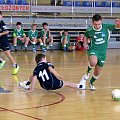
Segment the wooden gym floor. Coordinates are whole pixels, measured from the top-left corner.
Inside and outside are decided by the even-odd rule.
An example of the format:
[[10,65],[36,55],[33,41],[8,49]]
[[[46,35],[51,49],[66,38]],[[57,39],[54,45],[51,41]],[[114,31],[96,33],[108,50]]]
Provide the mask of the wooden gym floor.
[[[4,58],[7,62],[4,69],[0,71],[0,86],[13,92],[5,94],[0,92],[0,120],[120,120],[120,102],[112,101],[111,96],[111,91],[116,88],[120,88],[120,49],[109,49],[107,53],[107,60],[98,81],[95,82],[96,91],[90,91],[89,89],[85,90],[80,90],[69,88],[64,88],[54,91],[46,91],[40,88],[38,83],[36,84],[36,88],[34,92],[29,94],[23,89],[19,87],[19,81],[27,80],[35,66],[34,56],[35,58],[36,53],[31,52],[25,52],[19,51],[16,53],[12,52],[12,54],[15,58],[20,66],[20,70],[17,76],[11,76],[11,66],[10,61],[6,58],[2,52],[0,52],[0,57]],[[56,51],[52,52],[48,52],[46,53],[48,61],[52,62],[55,66],[55,67],[59,74],[63,75],[65,80],[68,81],[78,83],[80,79],[85,72],[87,67],[87,56],[85,52],[80,52],[80,51],[68,53],[64,53],[63,51]],[[38,50],[37,53],[41,53]]]

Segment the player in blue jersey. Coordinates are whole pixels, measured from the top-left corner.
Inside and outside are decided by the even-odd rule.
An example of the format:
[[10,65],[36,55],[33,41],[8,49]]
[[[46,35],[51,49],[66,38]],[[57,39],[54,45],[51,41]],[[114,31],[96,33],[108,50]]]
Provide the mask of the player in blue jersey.
[[[13,69],[12,74],[14,75],[18,73],[19,67],[16,63],[15,59],[13,57],[10,52],[10,47],[7,35],[9,32],[6,26],[6,25],[3,20],[2,13],[0,10],[0,49],[2,49],[13,65]],[[6,62],[7,61],[5,61],[1,59],[0,62],[0,68],[1,70],[4,66]]]
[[[28,81],[26,81],[20,82],[20,86],[26,89],[29,89],[31,93],[34,90],[35,82],[37,78],[39,82],[41,87],[46,90],[55,90],[63,87],[66,86],[74,88],[78,88],[79,90],[80,85],[78,84],[73,83],[69,82],[67,82],[63,81],[63,77],[56,72],[56,70],[55,70],[53,65],[49,62],[47,62],[46,57],[44,54],[38,54],[35,59],[37,64],[37,66],[34,70],[32,75],[30,76]],[[31,86],[29,86],[30,84],[31,82]]]

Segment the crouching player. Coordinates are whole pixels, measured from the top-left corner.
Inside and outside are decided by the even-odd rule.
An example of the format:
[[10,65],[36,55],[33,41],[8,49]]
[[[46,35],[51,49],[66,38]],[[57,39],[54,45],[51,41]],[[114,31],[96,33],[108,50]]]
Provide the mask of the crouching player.
[[[24,81],[19,83],[20,86],[26,89],[29,89],[29,92],[33,92],[35,84],[36,79],[38,79],[39,82],[41,87],[46,90],[55,90],[63,87],[66,86],[74,88],[78,88],[79,90],[80,86],[81,85],[69,82],[67,82],[63,81],[63,77],[57,73],[55,69],[54,70],[54,66],[51,63],[47,62],[46,57],[44,54],[38,54],[35,59],[37,64],[37,66],[34,70],[32,75],[30,76],[28,81]],[[30,85],[31,82],[31,87]]]

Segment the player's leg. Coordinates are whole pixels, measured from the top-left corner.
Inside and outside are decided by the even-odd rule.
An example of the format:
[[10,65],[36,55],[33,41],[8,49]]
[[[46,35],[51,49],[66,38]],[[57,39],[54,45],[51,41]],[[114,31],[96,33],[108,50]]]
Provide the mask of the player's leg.
[[46,41],[47,37],[45,35],[43,38],[42,36],[43,46],[44,44],[44,49],[46,49]]
[[0,70],[5,66],[6,62],[6,61],[1,58],[0,59]]
[[102,67],[101,67],[97,65],[96,64],[93,75],[90,81],[90,84],[89,85],[91,90],[95,90],[95,86],[94,88],[93,84],[98,78],[102,69]]
[[53,50],[53,38],[50,34],[50,38],[49,36],[48,40],[50,43],[49,48],[50,46],[50,50]]
[[25,37],[24,40],[25,42],[24,47],[25,45],[25,50],[27,50],[27,47],[29,43],[30,39],[29,37]]
[[41,38],[38,38],[37,41],[38,42],[40,43],[40,49],[42,49],[43,51],[44,45],[43,47],[43,42]]
[[63,37],[61,43],[62,41],[62,46],[64,51],[66,52],[67,50],[67,37]]
[[81,86],[81,89],[86,89],[86,80],[88,80],[90,75],[90,73],[93,67],[94,68],[96,66],[98,59],[96,56],[97,55],[93,55],[89,56],[89,63],[88,68],[85,75],[83,76],[80,82]]
[[93,83],[97,80],[104,65],[106,58],[106,54],[103,54],[98,56],[98,61],[96,67],[95,65],[94,73],[90,81],[90,85],[89,85],[91,90],[95,90],[95,86],[94,88]]
[[8,50],[4,51],[4,52],[9,59],[13,65],[13,69],[12,74],[14,75],[18,73],[19,69],[19,67],[16,62],[12,55],[11,56],[10,50]]
[[80,89],[80,87],[81,89],[80,84],[78,84],[66,81],[63,81],[63,87],[67,87],[76,88]]
[[31,41],[33,48],[33,52],[36,52],[36,45],[37,41],[36,38],[32,38]]
[[17,39],[19,38],[15,37],[13,39],[14,50],[17,51]]

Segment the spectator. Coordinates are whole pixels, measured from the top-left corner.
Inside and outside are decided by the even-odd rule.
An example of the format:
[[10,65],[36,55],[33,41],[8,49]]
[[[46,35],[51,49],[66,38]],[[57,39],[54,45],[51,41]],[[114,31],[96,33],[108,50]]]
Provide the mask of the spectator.
[[26,37],[26,41],[29,42],[30,41],[33,46],[33,51],[36,52],[36,43],[39,42],[40,42],[40,45],[42,41],[40,40],[42,39],[37,39],[38,35],[38,30],[36,30],[37,26],[36,24],[32,24],[31,26],[31,30],[28,31],[28,36]]
[[67,51],[71,51],[75,50],[75,46],[71,46],[70,39],[70,37],[67,30],[62,30],[64,31],[60,31],[61,41],[62,49],[66,52]]
[[25,43],[24,46],[26,50],[28,43],[28,41],[26,41],[26,36],[24,31],[21,26],[22,26],[22,23],[21,22],[17,22],[16,25],[16,27],[13,32],[13,42],[15,51],[17,51],[17,43],[21,43],[19,44],[24,43]]
[[51,34],[51,32],[48,27],[48,23],[44,22],[45,23],[42,23],[43,28],[40,33],[40,39],[41,39],[43,44],[41,44],[42,47],[44,52],[47,51],[46,44],[50,44],[49,45],[50,50],[53,50],[53,38]]
[[84,45],[83,47],[84,41],[84,35],[85,34],[81,33],[80,34],[76,39],[76,50],[80,50],[83,51],[84,49]]

